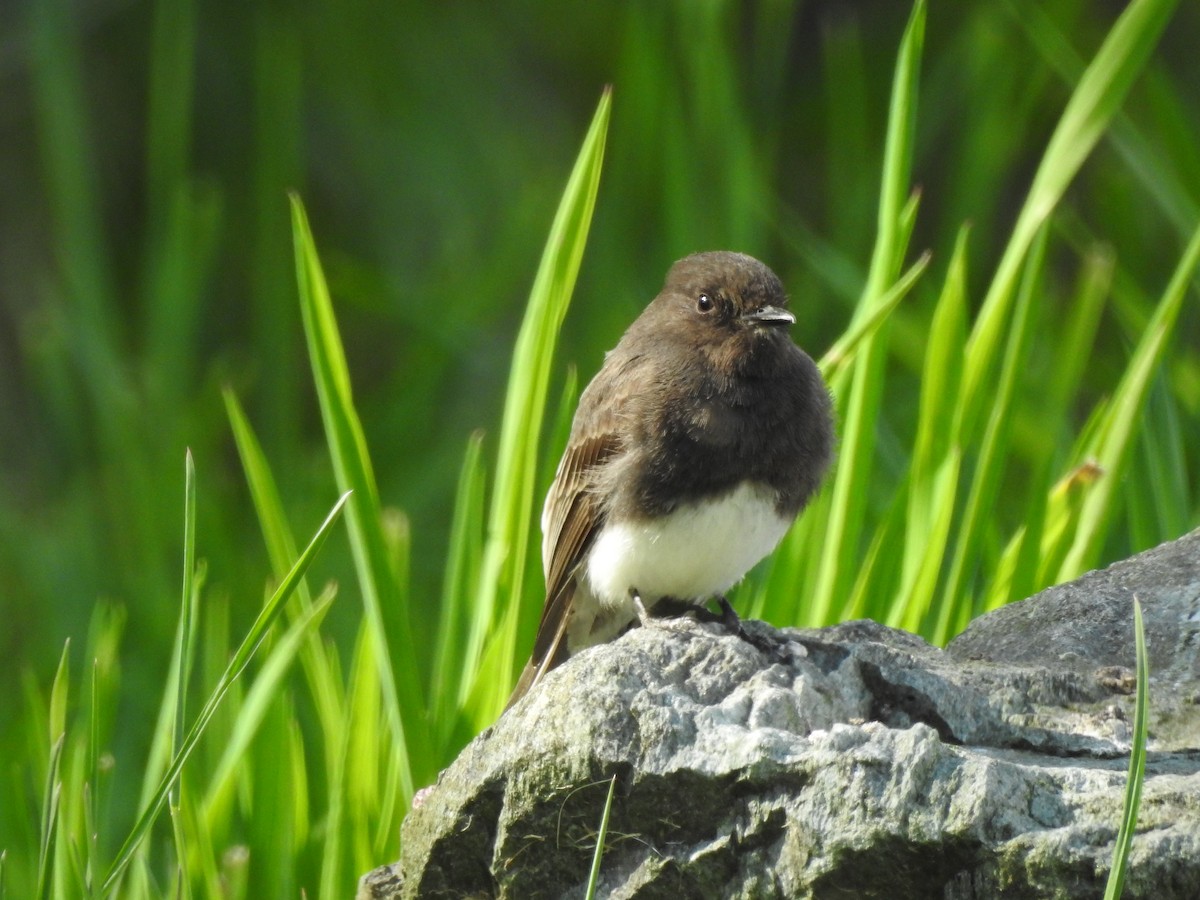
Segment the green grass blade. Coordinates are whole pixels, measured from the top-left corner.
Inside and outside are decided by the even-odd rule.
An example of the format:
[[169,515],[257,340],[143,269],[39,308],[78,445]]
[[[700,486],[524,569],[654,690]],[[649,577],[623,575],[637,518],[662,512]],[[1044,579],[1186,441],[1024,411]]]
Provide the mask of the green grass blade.
[[259,730],[273,703],[281,694],[285,678],[301,648],[309,636],[315,633],[334,599],[337,592],[331,587],[317,601],[306,614],[296,619],[274,645],[262,663],[257,676],[240,706],[233,731],[228,740],[224,742],[220,758],[213,770],[202,804],[203,815],[211,822],[216,819],[216,813],[232,792],[239,765],[246,758],[252,741]]
[[62,783],[60,777],[62,758],[66,741],[66,715],[69,687],[69,658],[70,642],[66,641],[52,686],[48,708],[49,742],[50,749],[42,799],[37,888],[37,897],[42,898],[50,897],[54,886],[51,872],[54,866],[56,847],[59,830]]
[[393,733],[393,748],[404,760],[402,785],[405,796],[410,798],[417,784],[429,783],[436,771],[423,694],[415,662],[416,654],[406,595],[392,561],[383,525],[381,507],[363,430],[353,402],[349,372],[325,278],[302,202],[294,194],[291,199],[298,286],[304,329],[327,441],[339,489],[355,493],[346,513],[350,542],[367,620],[378,643],[376,653]]
[[64,646],[52,685],[48,709],[48,717],[49,739],[51,744],[62,736],[66,731],[66,721],[69,691],[70,640],[64,641]]
[[1145,774],[1149,703],[1148,692],[1148,660],[1141,604],[1135,596],[1133,603],[1136,652],[1136,697],[1132,744],[1123,809],[1122,820],[1114,846],[1112,862],[1104,896],[1106,900],[1118,900],[1121,896],[1138,815]]
[[[1092,246],[1086,253],[1076,295],[1071,304],[1052,364],[1052,372],[1041,394],[1039,414],[1032,426],[1039,429],[1039,434],[1023,436],[1027,444],[1045,444],[1044,423],[1066,421],[1069,407],[1079,393],[1088,364],[1093,356],[1096,332],[1112,280],[1114,253],[1102,246]],[[1055,455],[1046,452],[1029,481],[1031,486],[1023,524],[1012,538],[992,574],[981,606],[984,612],[1009,602],[1029,596],[1049,585],[1038,576],[1041,568],[1055,573],[1066,552],[1050,549],[1059,545],[1044,542],[1052,501],[1057,504],[1070,498],[1054,493]],[[1055,564],[1045,567],[1046,550],[1058,554]]]
[[477,590],[482,553],[485,494],[485,479],[482,460],[483,434],[477,431],[469,440],[457,487],[447,557],[431,689],[431,717],[436,729],[438,748],[445,747],[454,726],[455,705],[464,671],[464,652],[466,644],[467,603]]
[[149,802],[145,806],[136,823],[110,867],[103,883],[103,890],[107,891],[114,885],[151,829],[186,761],[204,733],[209,722],[232,685],[243,672],[306,570],[320,549],[350,496],[343,493],[291,570],[264,606],[245,638],[234,654],[223,674],[176,753]]
[[905,539],[899,590],[886,620],[891,625],[922,620],[929,605],[942,564],[955,508],[961,455],[945,426],[960,391],[966,324],[966,267],[967,229],[960,230],[943,289],[933,314],[922,372],[916,437],[910,467],[907,488]]
[[[1004,466],[1018,382],[1025,368],[1035,318],[1032,314],[1044,263],[1048,232],[1043,229],[1026,264],[1024,274],[1008,335],[1003,364],[996,384],[989,389],[990,401],[987,426],[981,443],[948,574],[938,608],[930,611],[935,623],[931,639],[936,643],[943,643],[965,625],[972,609],[972,582],[977,573],[983,544]],[[906,618],[906,627],[916,631],[921,619]]]
[[98,896],[98,874],[96,870],[98,863],[100,819],[99,799],[100,789],[99,779],[100,711],[100,664],[98,659],[93,658],[90,682],[88,718],[88,736],[86,752],[86,763],[87,781],[84,786],[87,793],[84,809],[87,846],[87,862],[85,880],[89,896]]
[[[380,798],[372,793],[381,757],[372,748],[372,743],[381,740],[379,702],[381,687],[372,654],[375,644],[369,633],[369,623],[363,621],[356,636],[354,652],[350,662],[346,694],[339,740],[329,748],[334,762],[330,777],[326,818],[326,837],[321,860],[320,896],[338,896],[345,892],[344,873],[348,865],[356,872],[367,867],[357,864],[362,855],[355,853],[361,833],[368,827],[363,818]],[[360,759],[354,753],[365,747],[366,764],[350,766],[350,761]],[[365,814],[362,806],[364,799],[370,805]]]
[[50,764],[54,779],[46,783],[43,798],[43,816],[39,856],[37,898],[49,898],[54,892],[54,885],[51,873],[54,864],[59,826],[59,815],[62,783],[57,779],[65,735],[52,745]]
[[190,850],[184,870],[187,880],[187,891],[197,888],[193,893],[205,898],[216,897],[233,899],[239,895],[222,886],[222,875],[217,861],[221,854],[216,843],[214,834],[204,821],[198,810],[194,791],[186,790],[181,793],[181,803],[178,816],[180,830],[186,832],[186,839],[176,841],[181,844],[185,841]]
[[1095,564],[1105,537],[1117,490],[1126,471],[1152,379],[1163,359],[1196,268],[1200,261],[1200,228],[1197,228],[1143,334],[1094,438],[1088,454],[1097,460],[1105,473],[1084,500],[1077,531],[1057,576],[1060,581],[1075,577]]
[[[887,329],[884,325],[861,343],[848,390],[840,378],[832,384],[843,412],[839,457],[831,491],[829,520],[823,530],[823,544],[815,588],[810,599],[810,620],[823,623],[835,617],[834,598],[847,598],[856,564],[873,463],[876,424],[882,396],[882,382],[887,353]],[[915,4],[898,52],[893,83],[877,222],[877,235],[867,282],[854,318],[857,322],[871,317],[899,272],[906,251],[912,208],[908,206],[913,136],[926,13],[925,3],[921,0]]]
[[[224,395],[226,409],[273,570],[277,577],[283,577],[298,556],[292,531],[287,521],[274,477],[258,440],[232,390],[226,389]],[[341,726],[342,691],[331,649],[327,648],[316,631],[308,631],[301,653],[301,660],[309,687],[312,693],[327,747],[338,746],[337,735]],[[306,580],[302,579],[296,587],[293,620],[311,610],[312,602]]]
[[855,359],[855,352],[863,342],[877,331],[911,290],[928,266],[933,257],[927,251],[888,289],[868,314],[853,321],[847,330],[841,334],[816,363],[827,380]]
[[[339,740],[326,746],[326,752],[330,761],[327,767],[327,793],[325,817],[326,832],[321,854],[318,897],[336,897],[345,890],[343,879],[344,836],[348,833],[345,795],[347,790],[345,785],[351,735],[349,727],[343,729]],[[343,711],[344,721],[349,725],[350,711],[353,706],[353,694],[347,697]]]
[[1174,403],[1169,385],[1170,362],[1155,379],[1147,400],[1143,423],[1137,442],[1137,462],[1128,470],[1133,483],[1124,493],[1126,513],[1134,546],[1149,547],[1186,533],[1192,526],[1191,494],[1187,459],[1188,445],[1185,435],[1185,416]]
[[899,47],[889,107],[888,126],[884,152],[883,173],[877,216],[877,234],[863,300],[856,312],[856,319],[868,316],[900,269],[906,249],[915,207],[911,205],[910,185],[920,70],[925,33],[926,7],[924,0],[916,0]]
[[482,683],[475,678],[486,642],[497,641],[510,670],[514,670],[520,626],[493,631],[497,623],[497,608],[500,602],[519,604],[523,596],[523,580],[532,526],[537,462],[555,345],[572,294],[584,250],[597,195],[611,107],[611,93],[604,91],[562,196],[543,253],[514,350],[504,408],[478,595],[475,599],[463,659],[466,672],[459,695],[459,704],[469,708],[476,730],[488,724],[500,710],[511,685],[510,679],[489,679]]
[[[1141,184],[1147,195],[1153,198],[1181,234],[1187,234],[1200,214],[1200,209],[1187,186],[1165,163],[1158,148],[1147,141],[1127,115],[1118,112],[1108,133],[1112,145],[1124,161],[1129,175]],[[1056,72],[1062,80],[1073,87],[1077,84],[1084,69],[1084,64],[1067,36],[1059,30],[1041,4],[1019,6],[1010,2],[1007,6],[1015,22],[1024,29],[1045,63]]]
[[596,840],[596,844],[587,885],[586,900],[594,900],[607,833],[614,796],[617,777],[612,775]]
[[898,546],[904,535],[905,511],[904,496],[897,496],[879,525],[864,556],[852,589],[845,604],[843,616],[846,620],[862,618],[869,618],[879,621],[888,621],[902,597],[899,593],[887,590],[881,586],[894,584],[900,576],[895,571],[899,556],[892,548]]
[[1046,221],[1124,100],[1130,86],[1146,62],[1178,0],[1134,0],[1125,9],[1079,81],[1048,144],[969,339],[960,427],[968,430],[990,393],[982,389],[997,353],[1024,258],[1041,225]]
[[[196,601],[195,591],[196,490],[194,461],[190,449],[185,452],[185,487],[182,596],[179,623],[179,635],[176,645],[178,656],[174,664],[180,674],[176,687],[173,736],[171,750],[172,756],[182,743],[185,734],[187,688],[194,654]],[[178,794],[174,793],[171,798],[172,805],[178,805]],[[182,859],[184,848],[178,847]]]
[[1046,405],[1042,407],[1045,421],[1059,421],[1063,419],[1070,403],[1078,395],[1095,348],[1097,331],[1112,284],[1115,264],[1113,250],[1103,245],[1089,248],[1084,258],[1080,285],[1054,358],[1054,368],[1047,388]]
[[[192,897],[191,888],[191,880],[188,873],[187,862],[189,855],[186,851],[189,845],[188,837],[185,833],[184,813],[176,801],[168,801],[171,829],[174,845],[176,849],[173,885],[171,897],[180,900],[188,900]],[[184,791],[188,805],[190,805],[190,792]],[[180,791],[177,786],[176,793]]]
[[[374,752],[386,735],[386,723],[381,706],[381,692],[380,676],[375,656],[376,644],[367,630],[362,630],[350,665],[345,727],[347,764],[345,772],[345,795],[343,799],[348,826],[350,863],[354,870],[363,871],[374,856],[370,848],[373,840],[375,815],[383,799],[380,795],[380,767],[387,763]],[[348,763],[364,759],[370,762],[365,765]]]
[[[223,395],[227,414],[266,545],[272,568],[278,574],[286,573],[297,553],[294,537],[283,512],[283,505],[267,459],[236,395],[231,389],[225,388]],[[296,595],[306,607],[311,601],[306,582],[298,584]]]

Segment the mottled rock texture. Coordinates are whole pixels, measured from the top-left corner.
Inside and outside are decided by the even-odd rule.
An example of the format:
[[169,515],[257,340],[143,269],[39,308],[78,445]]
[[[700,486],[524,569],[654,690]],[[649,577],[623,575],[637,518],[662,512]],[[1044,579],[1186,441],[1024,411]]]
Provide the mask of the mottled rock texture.
[[766,653],[715,626],[684,620],[637,630],[573,658],[469,745],[409,814],[403,828],[401,860],[363,876],[361,898],[428,897],[583,898],[610,777],[618,779],[597,896],[609,898],[1078,898],[1101,896],[1121,815],[1133,715],[1134,661],[1132,598],[1143,602],[1149,644],[1151,713],[1147,776],[1125,897],[1200,898],[1200,531],[981,618],[943,651],[907,633],[863,621],[807,632],[746,623],[762,642],[776,642],[777,652]]

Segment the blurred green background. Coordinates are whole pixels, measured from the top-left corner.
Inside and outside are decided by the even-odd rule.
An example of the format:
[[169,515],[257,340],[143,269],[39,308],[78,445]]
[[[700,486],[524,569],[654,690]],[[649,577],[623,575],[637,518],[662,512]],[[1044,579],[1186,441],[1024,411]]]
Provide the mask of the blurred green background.
[[[796,339],[817,356],[843,331],[862,287],[873,243],[882,145],[896,47],[910,10],[905,2],[613,2],[159,2],[28,0],[0,7],[0,654],[0,750],[17,752],[23,678],[45,685],[68,636],[81,648],[95,602],[108,599],[127,608],[122,703],[134,719],[155,713],[179,608],[184,448],[193,449],[199,477],[199,554],[208,561],[208,590],[231,597],[237,633],[258,609],[269,570],[220,396],[229,384],[247,406],[299,532],[314,529],[336,497],[299,326],[286,190],[301,192],[327,269],[383,501],[409,516],[416,634],[432,632],[456,476],[469,433],[497,425],[514,337],[555,205],[603,85],[613,85],[613,118],[596,216],[556,369],[575,363],[585,380],[658,287],[671,260],[700,249],[735,248],[763,258],[784,278],[799,316]],[[993,515],[997,543],[1021,523],[1032,446],[1069,437],[1125,369],[1129,353],[1200,215],[1200,4],[1181,3],[1109,138],[1100,143],[1056,215],[1039,340],[1031,349],[1004,487]],[[1106,1],[996,2],[931,3],[917,119],[914,182],[923,188],[911,254],[933,249],[932,272],[895,313],[888,397],[878,428],[879,507],[888,501],[912,438],[923,341],[959,226],[971,222],[969,292],[977,305],[1071,85],[1125,5]],[[1105,561],[1179,535],[1200,521],[1200,313],[1187,303],[1171,358],[1152,390],[1143,445]],[[1043,421],[1037,402],[1056,350],[1055,298],[1071,294],[1083,260],[1115,271],[1074,418]],[[334,538],[318,560],[316,582],[335,577],[345,588],[323,631],[348,642],[360,615],[344,537]]]

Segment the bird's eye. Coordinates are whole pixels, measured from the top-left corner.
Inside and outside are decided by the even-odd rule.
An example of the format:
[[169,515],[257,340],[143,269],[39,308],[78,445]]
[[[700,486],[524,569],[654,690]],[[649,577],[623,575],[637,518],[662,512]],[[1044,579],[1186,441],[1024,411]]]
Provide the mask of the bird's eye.
[[714,302],[710,295],[702,292],[698,297],[696,305],[697,310],[702,313],[706,313],[710,311],[714,308]]

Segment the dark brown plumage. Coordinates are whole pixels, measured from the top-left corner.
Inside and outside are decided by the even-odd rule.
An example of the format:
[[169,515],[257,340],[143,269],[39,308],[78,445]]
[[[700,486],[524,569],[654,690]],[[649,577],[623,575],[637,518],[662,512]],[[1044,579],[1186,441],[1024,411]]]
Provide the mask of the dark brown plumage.
[[722,594],[773,548],[816,489],[831,459],[834,441],[829,394],[813,361],[790,339],[787,328],[794,322],[780,280],[761,262],[740,253],[714,252],[691,255],[672,266],[663,289],[627,331],[581,396],[566,449],[546,501],[542,519],[546,600],[532,655],[510,699],[510,707],[547,671],[584,647],[613,638],[637,617],[639,604],[649,607],[665,597],[699,603]]

